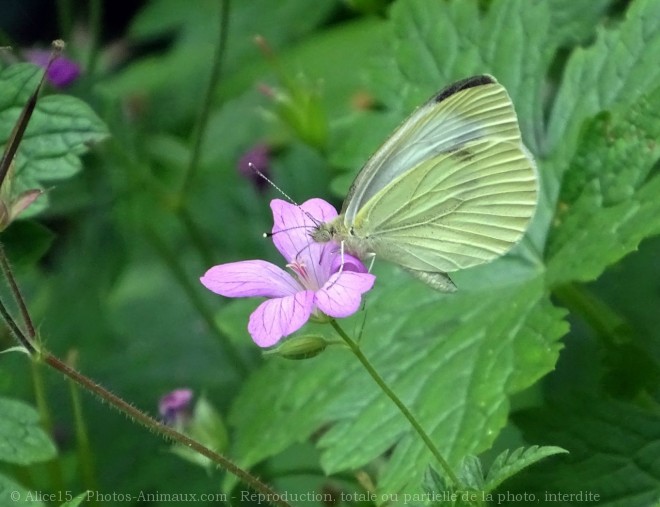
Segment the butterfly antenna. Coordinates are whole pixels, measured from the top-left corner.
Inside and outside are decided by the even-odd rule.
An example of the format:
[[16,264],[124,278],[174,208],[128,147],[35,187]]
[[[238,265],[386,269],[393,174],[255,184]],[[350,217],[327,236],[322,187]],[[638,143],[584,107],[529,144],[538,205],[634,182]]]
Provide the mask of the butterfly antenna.
[[[317,219],[313,217],[310,213],[302,209],[300,205],[295,201],[284,191],[276,184],[255,166],[252,162],[248,162],[248,167],[252,170],[274,188],[288,200],[292,204],[298,207],[309,218],[317,225],[321,224]],[[264,238],[272,237],[274,233],[270,232],[271,233],[263,233]]]
[[256,167],[252,162],[248,162],[248,167],[252,170],[274,188],[288,200],[292,204],[299,207],[299,204],[297,203],[285,192],[276,184],[263,173],[259,170]]

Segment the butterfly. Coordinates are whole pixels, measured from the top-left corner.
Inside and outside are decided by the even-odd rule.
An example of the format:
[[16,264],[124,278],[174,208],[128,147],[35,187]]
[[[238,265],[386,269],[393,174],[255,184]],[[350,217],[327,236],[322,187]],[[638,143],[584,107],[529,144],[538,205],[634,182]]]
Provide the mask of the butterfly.
[[343,204],[341,212],[334,220],[316,225],[311,234],[313,240],[320,243],[331,241],[341,244],[342,249],[362,259],[375,256],[397,264],[436,290],[451,292],[457,289],[448,273],[489,262],[506,253],[521,239],[535,211],[538,197],[538,182],[536,166],[533,157],[523,144],[514,107],[506,89],[490,75],[478,75],[454,83],[439,92],[407,118],[358,173]]

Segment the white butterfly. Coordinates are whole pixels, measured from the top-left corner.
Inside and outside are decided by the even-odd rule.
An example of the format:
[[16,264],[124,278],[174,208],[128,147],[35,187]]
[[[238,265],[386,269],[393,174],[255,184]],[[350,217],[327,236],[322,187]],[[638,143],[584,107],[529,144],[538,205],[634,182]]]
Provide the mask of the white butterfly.
[[371,158],[356,177],[344,202],[340,215],[332,221],[318,225],[311,234],[316,242],[336,241],[349,252],[363,259],[375,255],[399,265],[435,289],[447,292],[457,290],[447,273],[488,262],[504,254],[521,239],[534,212],[537,202],[537,175],[534,160],[523,144],[513,104],[504,87],[491,76],[479,75],[457,82],[442,90],[412,114]]

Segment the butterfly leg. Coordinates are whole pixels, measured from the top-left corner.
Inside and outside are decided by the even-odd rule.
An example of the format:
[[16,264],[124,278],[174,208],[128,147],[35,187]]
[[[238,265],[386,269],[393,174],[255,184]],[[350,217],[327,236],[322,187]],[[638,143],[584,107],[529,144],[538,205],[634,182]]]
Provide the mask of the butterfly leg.
[[368,256],[366,257],[370,259],[368,270],[368,271],[370,274],[373,267],[375,261],[376,255],[375,253],[370,253],[366,255]]

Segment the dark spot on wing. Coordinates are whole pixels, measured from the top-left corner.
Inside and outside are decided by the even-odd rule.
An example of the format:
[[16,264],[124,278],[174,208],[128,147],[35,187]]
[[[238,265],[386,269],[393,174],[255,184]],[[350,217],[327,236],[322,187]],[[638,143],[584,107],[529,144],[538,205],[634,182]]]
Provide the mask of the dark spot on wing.
[[434,99],[435,103],[439,103],[451,96],[463,90],[482,85],[492,84],[496,82],[491,76],[485,75],[478,75],[455,82],[439,92]]
[[457,159],[461,161],[469,161],[474,157],[474,153],[468,148],[461,146],[457,146],[456,149],[446,150],[451,153],[451,157]]

